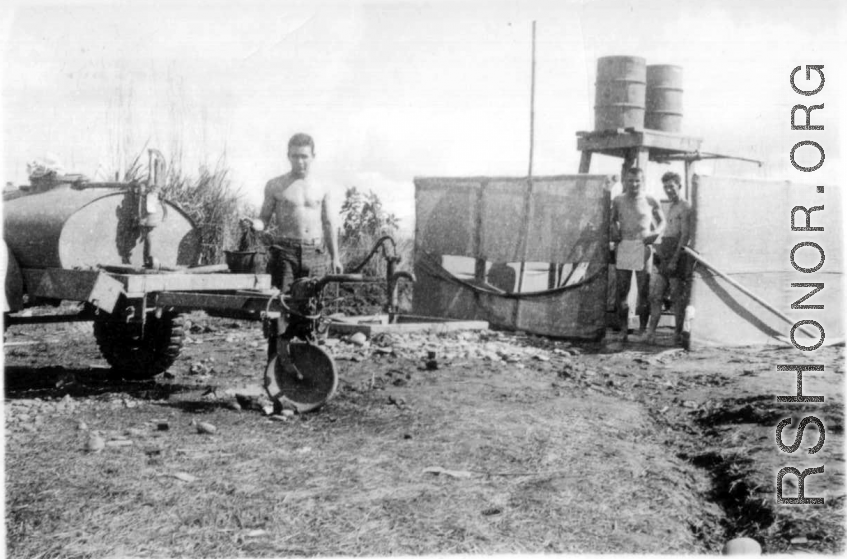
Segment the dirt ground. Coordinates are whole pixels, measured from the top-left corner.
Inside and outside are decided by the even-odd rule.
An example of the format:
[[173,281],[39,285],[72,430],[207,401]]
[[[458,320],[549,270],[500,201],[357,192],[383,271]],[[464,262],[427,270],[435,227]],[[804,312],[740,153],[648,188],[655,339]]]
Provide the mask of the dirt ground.
[[[670,332],[662,332],[660,347],[615,341],[581,344],[495,331],[380,336],[361,347],[331,337],[327,347],[335,356],[341,379],[336,397],[318,412],[290,417],[266,416],[259,393],[266,348],[258,323],[209,318],[196,312],[185,349],[169,373],[147,382],[117,382],[98,352],[89,324],[10,327],[5,336],[5,466],[7,554],[11,557],[370,555],[406,555],[459,553],[717,553],[730,537],[751,536],[769,553],[801,550],[828,553],[844,552],[843,347],[820,349],[814,357],[827,370],[804,375],[804,394],[825,394],[824,404],[782,404],[774,397],[795,391],[794,373],[776,372],[777,363],[807,363],[789,349],[744,349],[686,352],[669,346]],[[825,497],[825,505],[777,505],[774,484],[779,468],[822,466],[826,473],[806,477],[806,497]],[[794,418],[782,438],[790,446],[799,420],[812,413],[826,426],[825,446],[815,455],[805,453],[818,439],[811,425],[795,454],[780,452],[773,436],[781,418]],[[101,453],[85,451],[90,432],[98,431],[107,445]],[[214,424],[215,434],[199,434],[192,420]],[[796,481],[787,476],[786,496],[796,495]]]

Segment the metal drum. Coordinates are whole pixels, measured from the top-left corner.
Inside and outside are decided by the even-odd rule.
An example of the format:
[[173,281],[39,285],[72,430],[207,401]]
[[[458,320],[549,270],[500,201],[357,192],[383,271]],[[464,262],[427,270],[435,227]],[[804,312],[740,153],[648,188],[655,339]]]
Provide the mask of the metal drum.
[[682,68],[674,65],[651,65],[646,67],[646,99],[645,128],[664,132],[677,133],[681,132],[682,116]]
[[646,78],[646,63],[643,58],[623,56],[607,56],[598,59],[595,98],[595,131],[629,128],[643,129],[645,112]]
[[[143,242],[141,229],[138,225],[137,199],[125,186],[99,185],[95,183],[81,188],[65,185],[4,202],[4,240],[22,268],[57,268],[94,267],[98,265],[143,265]],[[149,233],[154,257],[164,266],[195,265],[199,256],[200,240],[198,232],[189,218],[175,205],[165,202],[159,206],[161,221]]]

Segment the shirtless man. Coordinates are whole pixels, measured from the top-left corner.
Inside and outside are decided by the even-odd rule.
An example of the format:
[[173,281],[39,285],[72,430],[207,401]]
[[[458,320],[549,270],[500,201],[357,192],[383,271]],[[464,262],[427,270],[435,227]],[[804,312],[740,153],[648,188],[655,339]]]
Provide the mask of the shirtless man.
[[338,274],[343,271],[337,248],[337,231],[331,207],[330,190],[310,178],[309,173],[315,155],[313,138],[305,134],[296,134],[290,138],[288,146],[288,158],[291,165],[291,172],[270,180],[265,187],[263,205],[258,219],[253,221],[253,227],[258,231],[263,231],[275,215],[278,230],[271,238],[271,244],[282,247],[272,251],[269,265],[272,278],[272,285],[285,292],[296,277],[319,277],[327,274],[327,250],[331,261],[331,271]]
[[652,250],[651,246],[664,230],[665,222],[662,210],[658,202],[644,192],[644,176],[641,168],[630,168],[624,178],[624,192],[613,199],[611,218],[611,240],[616,243],[616,308],[620,325],[624,333],[623,339],[627,338],[629,308],[627,302],[633,270],[636,274],[637,296],[636,313],[639,317],[641,334],[646,330],[649,313],[649,298],[650,276],[652,268]]
[[667,217],[667,226],[657,252],[660,261],[657,272],[654,276],[650,289],[651,316],[644,341],[648,343],[654,343],[656,329],[662,309],[663,301],[666,290],[670,285],[670,295],[675,317],[676,344],[682,342],[682,328],[684,316],[684,289],[690,267],[688,258],[683,249],[690,241],[692,215],[692,208],[688,202],[680,198],[681,178],[678,173],[668,172],[662,176],[663,188],[670,202]]

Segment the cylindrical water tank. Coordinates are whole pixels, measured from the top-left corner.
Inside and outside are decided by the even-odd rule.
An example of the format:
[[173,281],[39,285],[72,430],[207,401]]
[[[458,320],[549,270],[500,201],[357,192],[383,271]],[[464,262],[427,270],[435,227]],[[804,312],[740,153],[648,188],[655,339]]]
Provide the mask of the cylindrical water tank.
[[644,129],[646,76],[646,64],[644,58],[625,56],[606,56],[598,59],[595,98],[595,131],[629,128]]
[[682,68],[674,65],[651,65],[646,67],[646,99],[645,128],[667,132],[676,133],[681,132],[682,116]]
[[[42,192],[4,202],[4,240],[22,268],[58,268],[93,267],[99,265],[143,266],[143,242],[140,229],[137,225],[137,197],[125,186],[100,186],[92,183],[83,188],[64,185]],[[163,220],[149,232],[153,255],[163,266],[196,265],[199,256],[200,240],[198,232],[189,218],[175,205],[165,202],[159,207]]]

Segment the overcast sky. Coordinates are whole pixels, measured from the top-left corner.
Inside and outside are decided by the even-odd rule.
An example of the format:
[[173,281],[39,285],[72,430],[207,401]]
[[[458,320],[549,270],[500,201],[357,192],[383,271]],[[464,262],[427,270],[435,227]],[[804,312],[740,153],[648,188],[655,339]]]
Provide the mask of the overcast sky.
[[[703,164],[703,172],[835,183],[840,165],[847,66],[844,2],[811,0],[674,2],[669,0],[627,2],[598,0],[575,2],[378,2],[366,3],[68,2],[4,8],[2,84],[4,183],[26,184],[26,163],[52,153],[71,171],[94,175],[99,168],[115,168],[121,138],[132,156],[147,142],[169,155],[178,144],[184,151],[184,167],[192,173],[202,162],[211,165],[224,153],[234,182],[249,201],[259,204],[265,181],[288,170],[285,150],[288,137],[299,130],[313,134],[317,143],[316,173],[340,192],[350,184],[374,190],[412,227],[414,176],[526,175],[528,158],[531,49],[531,21],[537,21],[535,174],[565,174],[577,172],[576,131],[592,129],[596,59],[605,55],[640,55],[650,64],[677,64],[684,70],[684,134],[704,138],[703,149],[764,160],[763,169],[743,163]],[[826,164],[812,177],[792,169],[788,157],[792,144],[805,139],[817,140],[826,149]],[[793,66],[824,63],[827,84],[819,95],[804,98],[790,90],[789,74]],[[813,124],[825,124],[825,131],[803,132],[789,130],[789,109],[797,103],[826,105],[814,113]],[[620,160],[597,158],[591,172],[618,172]],[[814,148],[801,148],[797,158],[808,165],[818,160]],[[648,174],[654,192],[659,193],[657,178],[666,168],[653,165]]]

